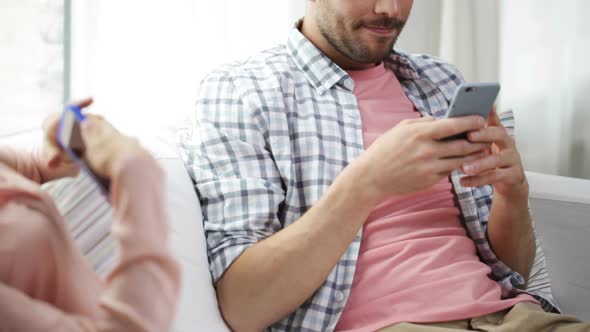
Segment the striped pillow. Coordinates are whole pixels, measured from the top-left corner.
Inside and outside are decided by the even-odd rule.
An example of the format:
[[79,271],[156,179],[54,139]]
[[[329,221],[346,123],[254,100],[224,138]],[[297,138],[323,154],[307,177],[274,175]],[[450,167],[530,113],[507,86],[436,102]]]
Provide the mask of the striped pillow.
[[117,259],[116,244],[110,233],[110,228],[113,221],[113,213],[110,205],[102,195],[93,181],[82,173],[75,178],[66,178],[45,184],[42,187],[53,199],[76,243],[95,270],[100,276],[104,277],[113,269]]

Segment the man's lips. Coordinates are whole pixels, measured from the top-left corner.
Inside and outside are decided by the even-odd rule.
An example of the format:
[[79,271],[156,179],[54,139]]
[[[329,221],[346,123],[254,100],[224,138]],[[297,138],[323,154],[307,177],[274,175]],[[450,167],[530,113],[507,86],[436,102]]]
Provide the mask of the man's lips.
[[362,26],[366,29],[376,34],[383,36],[387,36],[392,35],[395,31],[395,29],[393,28],[373,27],[369,26]]

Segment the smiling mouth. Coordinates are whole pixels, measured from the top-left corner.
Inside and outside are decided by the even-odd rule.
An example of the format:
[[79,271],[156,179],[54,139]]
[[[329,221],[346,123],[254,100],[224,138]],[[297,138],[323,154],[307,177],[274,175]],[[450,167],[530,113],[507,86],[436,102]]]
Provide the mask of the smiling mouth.
[[365,29],[370,31],[381,36],[389,36],[394,34],[395,30],[394,28],[384,28],[378,27],[364,26]]

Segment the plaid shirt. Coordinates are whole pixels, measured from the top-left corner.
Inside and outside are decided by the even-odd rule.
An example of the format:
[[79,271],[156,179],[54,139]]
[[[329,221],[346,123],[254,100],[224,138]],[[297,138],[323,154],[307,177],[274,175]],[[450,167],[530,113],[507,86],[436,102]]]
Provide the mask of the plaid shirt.
[[[215,283],[233,262],[249,247],[281,230],[298,219],[320,198],[343,169],[364,151],[361,120],[352,79],[295,28],[285,45],[266,51],[243,62],[227,65],[209,74],[203,81],[200,88],[194,122],[180,130],[181,154],[195,182],[202,206],[211,273]],[[454,67],[428,56],[412,56],[393,50],[385,64],[395,73],[416,109],[424,116],[444,117],[450,101],[462,79]],[[351,290],[361,239],[361,230],[323,284],[310,299],[294,312],[269,328],[270,331],[333,331]],[[492,201],[492,187],[466,188],[459,185],[460,171],[455,171],[451,176],[468,235],[474,240],[481,259],[492,268],[490,277],[501,285],[503,298],[515,296],[523,284],[523,278],[500,261],[491,249],[486,237],[486,228]],[[549,311],[553,309],[546,279],[536,294],[548,297],[541,302]]]

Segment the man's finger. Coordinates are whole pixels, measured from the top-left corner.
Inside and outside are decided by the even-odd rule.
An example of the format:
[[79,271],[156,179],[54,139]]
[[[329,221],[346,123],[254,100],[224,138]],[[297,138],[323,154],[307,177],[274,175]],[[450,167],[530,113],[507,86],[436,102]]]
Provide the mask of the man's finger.
[[510,173],[510,169],[497,169],[480,174],[471,176],[467,176],[463,177],[460,181],[462,186],[469,187],[481,187],[487,185],[493,185],[498,182],[504,181]]
[[404,120],[403,123],[407,124],[426,123],[431,122],[435,120],[435,118],[430,116],[425,116],[427,117],[423,117],[408,119]]
[[431,124],[431,128],[429,133],[432,138],[436,140],[440,140],[448,137],[463,133],[481,129],[485,126],[485,121],[482,117],[478,116],[465,116],[467,117],[462,117],[438,120]]
[[484,158],[487,156],[487,151],[477,152],[463,157],[459,157],[443,159],[437,162],[437,173],[443,173],[448,175],[451,172],[457,169],[460,169],[461,166],[466,163]]
[[491,143],[475,143],[462,139],[456,139],[458,140],[445,141],[437,142],[438,148],[437,148],[440,153],[439,157],[444,158],[461,157],[486,150],[491,149]]
[[504,127],[493,126],[482,129],[478,131],[470,132],[468,135],[468,140],[473,143],[494,143],[502,149],[508,148],[514,145],[514,141],[509,135]]
[[499,117],[496,110],[496,107],[494,106],[491,111],[487,122],[488,127],[496,126],[499,127],[503,127],[503,125],[502,125]]
[[509,150],[505,150],[498,153],[487,156],[479,160],[463,164],[461,168],[464,173],[468,175],[475,175],[489,171],[498,168],[502,168],[512,166],[515,162],[514,158],[507,151]]
[[429,116],[426,116],[418,118],[414,119],[411,119],[417,122],[431,122],[437,119],[433,118],[435,117]]

